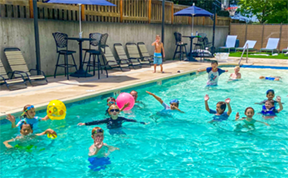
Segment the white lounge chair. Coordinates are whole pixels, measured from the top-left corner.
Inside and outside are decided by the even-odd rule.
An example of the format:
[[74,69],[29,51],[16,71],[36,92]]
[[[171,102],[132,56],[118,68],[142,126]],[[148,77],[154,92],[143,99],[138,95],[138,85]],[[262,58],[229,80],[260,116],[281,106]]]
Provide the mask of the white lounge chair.
[[279,43],[279,38],[269,38],[267,43],[266,48],[261,48],[260,51],[261,52],[263,51],[272,52],[272,56],[274,51],[279,52],[277,48]]
[[228,35],[226,39],[226,41],[225,46],[221,47],[218,48],[221,49],[226,49],[224,50],[228,49],[229,54],[231,50],[231,49],[235,49],[236,42],[237,36],[238,35]]
[[248,50],[251,51],[256,51],[256,49],[254,49],[254,47],[257,42],[258,41],[248,40],[247,40],[243,47],[236,48],[236,51],[244,51],[242,50],[247,49],[248,46]]

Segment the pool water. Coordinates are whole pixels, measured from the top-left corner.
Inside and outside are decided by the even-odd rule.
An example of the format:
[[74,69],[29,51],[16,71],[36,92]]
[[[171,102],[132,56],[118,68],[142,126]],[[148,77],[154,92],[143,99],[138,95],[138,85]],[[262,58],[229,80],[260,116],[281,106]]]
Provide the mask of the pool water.
[[[104,143],[121,149],[111,153],[109,157],[111,162],[104,170],[93,171],[88,168],[88,149],[93,143],[91,136],[91,131],[94,126],[76,126],[80,122],[87,122],[106,118],[105,114],[106,106],[106,99],[93,99],[86,102],[72,104],[68,107],[66,119],[61,121],[46,121],[39,124],[40,131],[51,127],[58,133],[58,137],[52,141],[45,136],[29,141],[11,144],[22,145],[22,149],[18,148],[8,149],[2,144],[0,153],[1,165],[1,177],[10,177],[14,176],[27,177],[138,177],[203,177],[210,176],[214,177],[227,176],[264,177],[288,177],[288,113],[287,109],[288,101],[288,74],[288,70],[250,69],[241,69],[243,79],[239,81],[226,83],[232,68],[227,68],[230,72],[222,74],[219,80],[219,86],[208,90],[205,86],[208,74],[186,76],[181,78],[163,81],[162,85],[149,86],[137,89],[140,101],[144,102],[146,106],[141,105],[132,109],[132,113],[122,113],[122,116],[140,121],[151,122],[147,126],[136,123],[123,123],[123,130],[127,135],[110,135],[105,125],[100,125],[105,131]],[[255,115],[254,119],[270,123],[270,127],[259,123],[255,124],[257,130],[246,132],[238,132],[234,131],[236,111],[242,116],[246,107],[251,106],[257,111],[261,111],[261,106],[253,103],[266,99],[265,92],[269,89],[274,89],[276,94],[282,97],[285,109],[274,119],[265,120],[259,115]],[[205,109],[204,98],[205,93],[210,95],[209,105],[211,109],[215,109],[216,103],[230,97],[232,110],[229,120],[221,125],[215,125],[208,123],[213,115],[209,114]],[[180,99],[180,109],[186,112],[183,114],[176,112],[156,114],[164,108],[151,96],[144,91],[150,91],[159,96],[168,104],[171,99],[176,98]],[[10,125],[1,125],[1,142],[12,138],[18,133],[18,129],[10,129]],[[282,76],[283,80],[279,82],[259,80],[260,75],[271,76],[269,75]],[[38,112],[37,116],[44,116],[46,112]]]

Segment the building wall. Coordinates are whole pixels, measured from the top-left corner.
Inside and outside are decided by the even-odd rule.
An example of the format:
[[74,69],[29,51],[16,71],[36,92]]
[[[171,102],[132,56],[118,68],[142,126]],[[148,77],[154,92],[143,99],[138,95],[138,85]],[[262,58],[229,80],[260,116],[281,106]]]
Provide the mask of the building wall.
[[[83,37],[88,37],[90,33],[95,32],[104,33],[108,33],[109,35],[107,43],[113,51],[113,43],[121,43],[124,45],[128,42],[144,42],[146,45],[150,54],[153,54],[153,48],[151,44],[155,39],[155,35],[157,34],[161,35],[161,24],[138,24],[126,23],[82,22]],[[35,50],[34,26],[33,19],[30,19],[0,18],[0,57],[5,67],[9,70],[4,52],[4,48],[11,47],[16,47],[20,48],[28,65],[29,69],[36,67]],[[79,32],[79,23],[71,21],[51,20],[39,20],[40,51],[41,61],[41,69],[48,75],[53,75],[57,58],[55,42],[52,35],[53,32],[61,32],[66,33],[71,37],[77,37]],[[187,25],[173,25],[165,25],[165,32],[164,36],[165,38],[164,45],[166,53],[166,59],[171,59],[173,56],[175,48],[175,43],[174,32],[177,31],[185,35],[191,35],[191,26]],[[225,44],[226,37],[229,31],[229,27],[216,27],[215,44],[217,46]],[[194,35],[196,31],[208,34],[209,41],[212,41],[212,26],[194,26]],[[75,41],[69,41],[69,50],[74,50],[78,53],[74,55],[77,65],[79,61],[78,43]],[[88,42],[83,42],[83,48],[88,48]],[[57,73],[60,74],[65,71],[59,68]],[[183,41],[190,44],[187,38],[183,38]],[[189,44],[186,49],[189,50]],[[71,68],[71,72],[75,69]]]

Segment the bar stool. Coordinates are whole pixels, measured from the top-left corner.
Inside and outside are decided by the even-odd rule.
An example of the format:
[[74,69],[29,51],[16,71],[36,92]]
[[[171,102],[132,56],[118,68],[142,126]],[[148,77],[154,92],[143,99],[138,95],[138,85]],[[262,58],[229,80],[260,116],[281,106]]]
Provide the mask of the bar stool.
[[[56,44],[56,50],[58,54],[58,56],[55,70],[54,74],[54,78],[56,78],[57,68],[60,67],[64,67],[65,69],[65,77],[67,74],[67,80],[69,80],[69,74],[68,69],[74,67],[77,71],[77,66],[74,58],[73,53],[76,53],[76,51],[68,50],[68,39],[67,41],[68,36],[67,34],[58,32],[52,33],[53,36]],[[59,63],[60,54],[64,56],[64,63],[60,64]],[[68,61],[68,56],[71,55],[73,60],[73,63],[75,64],[69,64]]]
[[[95,50],[99,50],[99,45],[98,47],[102,34],[100,33],[90,33],[89,36],[90,39],[95,39],[91,41],[90,41],[89,45],[89,49],[83,49],[83,51],[85,51],[83,63],[83,67],[85,63],[89,63],[88,62],[88,61],[86,62],[85,59],[86,61],[86,56],[87,52],[90,53],[89,51]],[[90,58],[90,55],[89,56]]]
[[[106,45],[107,40],[108,38],[108,34],[106,33],[101,35],[101,38],[98,45],[97,49],[95,49],[87,50],[87,53],[89,53],[89,58],[88,63],[86,68],[86,72],[88,72],[88,68],[90,72],[90,67],[93,67],[93,75],[95,76],[96,63],[98,65],[99,57],[101,54],[101,47],[105,47]],[[101,67],[101,72],[103,73],[102,69]],[[91,55],[92,57],[92,62],[91,59]],[[96,62],[96,58],[97,56],[97,60]],[[104,53],[106,52],[104,51],[103,51]],[[100,66],[101,64],[101,63],[99,64]]]
[[[186,47],[187,43],[183,43],[182,40],[182,36],[179,32],[175,32],[174,34],[176,43],[176,48],[174,53],[173,60],[174,60],[177,53],[180,53],[180,61],[182,58],[182,54],[186,54],[187,57],[187,52]],[[185,52],[183,51],[182,50],[183,46],[185,50]],[[178,47],[180,47],[180,50],[178,50]],[[184,61],[184,58],[183,59]]]

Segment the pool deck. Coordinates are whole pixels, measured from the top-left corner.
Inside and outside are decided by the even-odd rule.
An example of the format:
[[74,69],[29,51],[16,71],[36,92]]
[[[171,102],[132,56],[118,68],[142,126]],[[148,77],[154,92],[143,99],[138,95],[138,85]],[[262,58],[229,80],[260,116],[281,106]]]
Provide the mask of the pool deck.
[[[52,77],[48,77],[49,84],[45,85],[41,85],[32,87],[28,85],[27,89],[23,89],[10,91],[3,85],[0,92],[0,119],[4,119],[6,114],[13,113],[17,114],[21,113],[24,105],[29,104],[33,104],[37,110],[44,109],[51,100],[56,99],[69,103],[105,94],[146,84],[187,74],[197,71],[197,69],[209,67],[211,63],[204,63],[177,61],[170,61],[163,64],[165,73],[159,73],[159,67],[157,67],[157,73],[153,73],[153,67],[144,67],[140,69],[136,69],[126,70],[123,72],[119,70],[109,70],[109,78],[102,74],[99,81],[96,72],[96,76],[87,78],[78,78],[70,77],[70,81],[63,76],[59,76],[55,79]],[[231,63],[219,63],[226,65],[237,65],[236,61]],[[272,65],[268,64],[254,63],[254,65]],[[272,66],[284,66],[283,64],[275,65]]]

